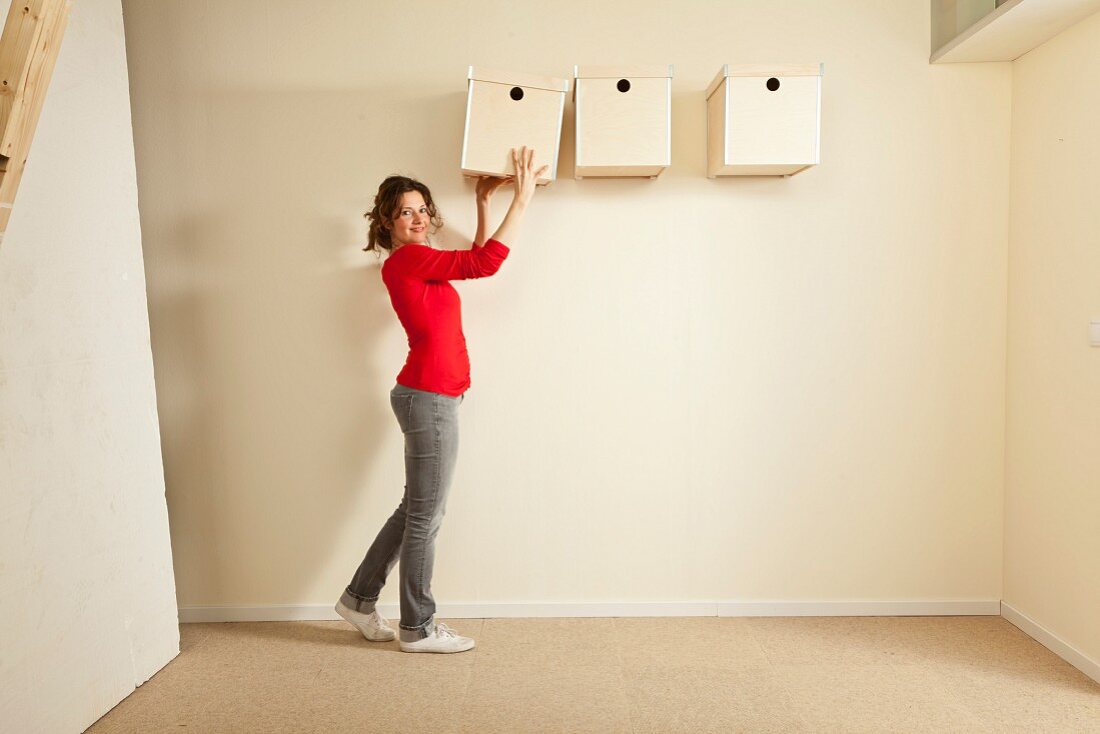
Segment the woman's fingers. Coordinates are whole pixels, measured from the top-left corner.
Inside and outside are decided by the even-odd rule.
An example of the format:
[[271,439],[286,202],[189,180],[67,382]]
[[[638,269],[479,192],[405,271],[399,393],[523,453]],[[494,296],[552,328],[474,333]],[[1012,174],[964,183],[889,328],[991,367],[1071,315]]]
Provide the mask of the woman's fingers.
[[[520,149],[512,148],[511,151],[515,175],[528,174],[532,173],[535,149],[522,146]],[[543,166],[540,171],[548,170],[549,166]]]

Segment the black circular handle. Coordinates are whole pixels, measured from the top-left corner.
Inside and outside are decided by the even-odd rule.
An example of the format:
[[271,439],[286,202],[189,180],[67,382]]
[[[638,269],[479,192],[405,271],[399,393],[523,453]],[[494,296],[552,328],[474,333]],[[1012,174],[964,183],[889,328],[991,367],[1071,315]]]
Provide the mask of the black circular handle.
[[780,83],[777,78],[772,77],[767,80],[766,85],[767,89],[771,91],[775,91],[779,89]]
[[623,93],[627,92],[631,87],[631,83],[626,79],[620,79],[616,85],[618,90]]
[[510,95],[511,99],[518,101],[522,99],[524,95],[523,89],[519,87],[513,87],[510,91]]

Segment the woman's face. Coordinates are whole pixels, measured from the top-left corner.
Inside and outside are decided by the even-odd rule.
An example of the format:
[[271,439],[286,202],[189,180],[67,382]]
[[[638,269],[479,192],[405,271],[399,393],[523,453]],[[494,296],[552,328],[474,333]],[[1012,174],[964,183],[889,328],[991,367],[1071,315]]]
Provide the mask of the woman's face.
[[392,235],[395,246],[411,243],[422,244],[426,243],[430,219],[427,207],[421,194],[416,191],[403,193],[397,215],[391,223]]

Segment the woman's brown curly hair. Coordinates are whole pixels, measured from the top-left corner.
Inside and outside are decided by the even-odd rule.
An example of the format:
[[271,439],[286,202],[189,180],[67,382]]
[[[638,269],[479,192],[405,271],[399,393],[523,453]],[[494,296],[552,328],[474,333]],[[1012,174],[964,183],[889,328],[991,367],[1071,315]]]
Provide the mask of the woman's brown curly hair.
[[393,251],[392,235],[389,226],[399,214],[401,199],[404,193],[415,191],[421,194],[428,209],[430,221],[434,228],[431,233],[437,231],[443,224],[428,187],[415,179],[398,175],[390,175],[382,182],[374,199],[373,208],[363,215],[370,220],[367,246],[362,249],[366,251],[375,250],[380,256],[380,250]]

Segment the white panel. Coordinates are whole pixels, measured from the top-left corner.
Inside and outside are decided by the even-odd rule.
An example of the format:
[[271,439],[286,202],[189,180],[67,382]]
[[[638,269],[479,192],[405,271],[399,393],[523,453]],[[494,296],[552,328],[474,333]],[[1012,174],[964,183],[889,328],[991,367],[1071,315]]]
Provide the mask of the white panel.
[[803,76],[779,78],[780,86],[775,92],[768,89],[766,77],[731,77],[727,80],[730,85],[726,164],[746,164],[816,163],[817,115],[818,86],[821,77]]

